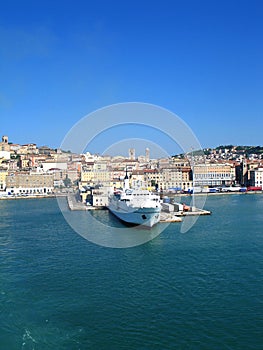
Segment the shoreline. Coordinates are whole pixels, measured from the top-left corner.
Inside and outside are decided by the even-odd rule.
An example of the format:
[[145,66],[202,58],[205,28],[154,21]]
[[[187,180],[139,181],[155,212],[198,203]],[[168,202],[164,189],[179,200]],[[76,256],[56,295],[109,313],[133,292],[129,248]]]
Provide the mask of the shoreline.
[[[210,196],[231,195],[251,195],[256,194],[258,195],[263,194],[263,191],[249,191],[247,192],[227,192],[207,193],[196,193],[192,194],[184,193],[168,193],[163,196],[163,198],[168,197],[168,198],[175,197],[181,197],[202,196]],[[46,198],[67,197],[70,193],[60,193],[58,194],[41,195],[29,196],[0,196],[0,200],[14,200],[19,199],[17,200],[24,199],[41,199]]]
[[50,198],[63,197],[67,197],[67,196],[66,192],[65,194],[53,194],[45,195],[25,196],[2,196],[1,195],[0,200],[13,200],[30,199],[37,199]]
[[182,196],[209,196],[226,195],[242,195],[259,194],[263,194],[263,191],[250,191],[246,192],[226,192],[206,193],[196,193],[190,194],[186,193],[180,194],[166,195],[167,197]]

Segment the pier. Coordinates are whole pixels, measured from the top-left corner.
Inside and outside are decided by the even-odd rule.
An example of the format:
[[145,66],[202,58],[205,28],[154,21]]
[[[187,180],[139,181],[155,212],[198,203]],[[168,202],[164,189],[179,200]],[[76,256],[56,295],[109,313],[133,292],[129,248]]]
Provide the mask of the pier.
[[[210,215],[211,213],[210,211],[193,207],[184,207],[184,205],[179,203],[172,203],[174,204],[166,203],[162,203],[162,208],[160,218],[160,223],[169,223],[182,222],[183,217],[189,216]],[[67,195],[67,200],[69,209],[73,211],[77,211],[98,210],[105,209],[105,207],[87,205],[80,200],[77,193],[71,193]]]
[[178,222],[182,221],[182,217],[191,216],[207,215],[211,215],[211,211],[206,210],[197,208],[195,207],[186,206],[185,204],[177,203],[162,203],[161,219],[160,222]]
[[67,200],[69,208],[69,209],[73,211],[78,210],[78,211],[80,210],[84,211],[89,210],[93,210],[100,209],[102,208],[92,206],[88,206],[84,203],[77,199],[77,194],[75,193],[71,193],[67,195]]
[[[182,222],[184,217],[190,216],[209,215],[212,213],[207,210],[201,209],[194,207],[188,206],[182,203],[175,202],[171,203],[163,202],[161,204],[161,208],[160,219],[159,223],[175,223]],[[67,196],[67,200],[69,209],[73,211],[80,211],[95,210],[108,209],[104,206],[96,206],[88,205],[82,202],[80,197],[78,193],[69,193]]]
[[178,215],[174,213],[170,213],[164,212],[162,210],[160,217],[160,223],[169,223],[178,222],[182,222],[182,218],[178,216],[176,216]]

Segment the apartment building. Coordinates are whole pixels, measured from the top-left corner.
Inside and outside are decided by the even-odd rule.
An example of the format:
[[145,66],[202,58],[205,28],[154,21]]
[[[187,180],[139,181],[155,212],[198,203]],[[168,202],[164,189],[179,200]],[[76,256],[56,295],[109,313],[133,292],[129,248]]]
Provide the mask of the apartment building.
[[192,183],[190,173],[191,169],[188,165],[188,167],[175,167],[163,168],[159,170],[157,169],[145,169],[144,172],[145,176],[145,180],[148,184],[148,186],[153,186],[158,185],[159,189],[167,190],[172,189],[180,190],[184,190],[192,187]]
[[111,173],[109,170],[105,169],[98,169],[94,168],[90,170],[88,170],[82,169],[81,174],[81,182],[86,184],[90,184],[92,185],[108,183],[111,179]]

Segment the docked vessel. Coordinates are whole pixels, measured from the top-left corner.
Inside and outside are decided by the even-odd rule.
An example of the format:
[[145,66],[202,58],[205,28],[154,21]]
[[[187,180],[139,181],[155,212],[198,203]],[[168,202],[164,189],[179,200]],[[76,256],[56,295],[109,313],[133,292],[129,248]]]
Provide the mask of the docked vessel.
[[121,220],[127,223],[137,225],[142,225],[148,227],[152,227],[160,221],[160,213],[161,211],[160,196],[151,192],[147,190],[135,189],[130,189],[128,177],[127,172],[124,181],[124,190],[120,191],[116,191],[109,196],[108,207],[111,213],[112,213]]

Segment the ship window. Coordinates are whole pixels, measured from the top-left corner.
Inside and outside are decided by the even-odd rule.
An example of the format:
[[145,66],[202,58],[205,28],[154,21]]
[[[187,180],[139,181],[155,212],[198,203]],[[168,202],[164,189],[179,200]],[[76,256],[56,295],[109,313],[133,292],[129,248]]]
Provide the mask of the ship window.
[[146,215],[143,214],[142,217],[143,221],[144,220],[147,218]]

